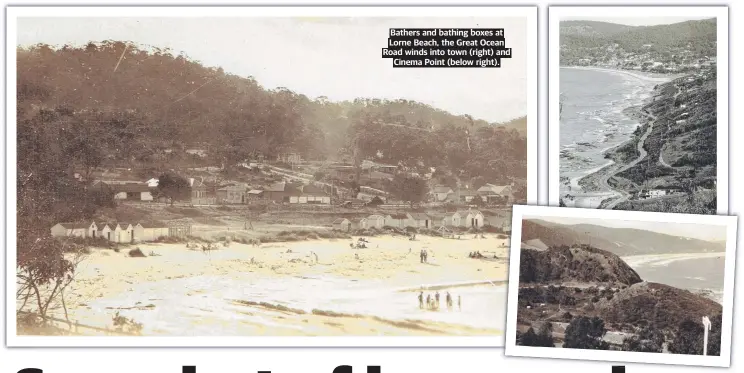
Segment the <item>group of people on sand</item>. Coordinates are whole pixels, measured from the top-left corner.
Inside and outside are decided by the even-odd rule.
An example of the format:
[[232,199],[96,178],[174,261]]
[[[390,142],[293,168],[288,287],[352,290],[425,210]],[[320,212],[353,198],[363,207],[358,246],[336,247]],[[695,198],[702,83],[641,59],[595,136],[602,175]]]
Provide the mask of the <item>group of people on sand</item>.
[[[469,258],[482,259],[487,257],[479,252],[480,251],[476,251],[474,252],[470,252],[469,254]],[[498,259],[498,257],[495,253],[493,256],[494,259]]]
[[357,249],[366,249],[367,247],[367,245],[366,244],[370,242],[364,238],[360,237],[356,243],[356,245],[353,241],[349,244],[352,249],[356,248]]
[[428,263],[428,251],[424,249],[423,248],[420,252],[420,262],[423,263]]
[[[419,305],[420,309],[437,310],[440,308],[440,294],[437,290],[432,298],[432,294],[427,294],[425,298],[422,290],[418,296]],[[446,291],[445,300],[447,308],[450,312],[453,308],[453,300],[451,294]],[[461,310],[461,297],[462,296],[458,295],[457,300],[458,310]]]

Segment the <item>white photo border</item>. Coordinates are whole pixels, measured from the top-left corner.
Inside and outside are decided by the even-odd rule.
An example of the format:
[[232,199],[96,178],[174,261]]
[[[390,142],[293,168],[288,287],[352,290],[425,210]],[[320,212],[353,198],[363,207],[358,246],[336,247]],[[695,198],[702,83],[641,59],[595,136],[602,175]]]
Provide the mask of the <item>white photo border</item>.
[[[342,6],[326,7],[298,6],[242,6],[220,7],[196,6],[139,6],[111,7],[101,6],[67,7],[7,6],[6,75],[7,180],[17,180],[16,125],[16,62],[17,18],[22,17],[248,17],[336,16],[353,17],[471,17],[526,18],[527,60],[527,203],[537,204],[538,181],[537,176],[538,71],[538,6],[532,5],[489,7],[483,6],[473,7],[439,6]],[[307,337],[242,336],[238,337],[108,337],[17,336],[15,291],[9,291],[15,283],[16,264],[17,219],[15,215],[17,199],[16,182],[7,183],[6,198],[8,205],[6,209],[6,270],[6,346],[11,347],[504,347],[504,336],[390,337],[377,336],[329,337],[325,336]]]
[[653,16],[676,17],[708,15],[717,19],[717,169],[716,177],[717,200],[717,215],[728,215],[729,207],[729,116],[729,9],[727,5],[715,6],[595,6],[591,7],[548,6],[549,36],[548,45],[549,93],[548,116],[549,122],[548,167],[548,200],[550,206],[558,206],[560,197],[560,176],[559,157],[560,147],[559,124],[560,69],[559,56],[559,23],[561,18],[567,16],[597,16],[626,17]]
[[[719,367],[731,367],[731,343],[733,316],[737,228],[738,217],[732,216],[681,214],[612,210],[513,205],[510,266],[508,288],[508,301],[505,356],[533,357],[635,363],[647,363]],[[606,219],[714,225],[726,227],[726,239],[722,325],[721,356],[711,356],[615,351],[589,350],[561,348],[545,348],[516,345],[516,332],[518,305],[522,221],[524,216],[535,217],[555,217],[593,219],[601,220]]]

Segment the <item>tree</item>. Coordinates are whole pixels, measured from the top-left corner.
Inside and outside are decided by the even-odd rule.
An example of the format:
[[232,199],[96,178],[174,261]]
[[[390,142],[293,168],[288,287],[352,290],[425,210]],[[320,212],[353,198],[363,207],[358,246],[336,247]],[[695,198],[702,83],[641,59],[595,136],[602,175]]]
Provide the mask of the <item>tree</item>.
[[27,305],[34,304],[32,308],[42,319],[42,323],[46,323],[49,310],[60,306],[67,318],[67,309],[64,297],[64,292],[74,279],[75,269],[82,259],[84,250],[72,244],[66,243],[49,236],[32,240],[27,236],[19,236],[18,247],[17,267],[18,271],[17,278],[16,299],[21,302],[18,312],[23,311]]
[[[682,322],[675,333],[673,341],[669,345],[669,352],[677,354],[682,354],[703,355],[703,350],[704,328],[702,324],[688,319]],[[711,318],[711,330],[708,336],[708,355],[720,356],[721,339],[722,315],[720,313]]]
[[659,353],[663,352],[663,345],[665,341],[663,333],[657,330],[649,328],[644,328],[635,335],[625,338],[624,337],[622,351],[649,352]]
[[484,177],[480,176],[477,176],[471,179],[472,190],[476,190],[478,189],[487,183]]
[[419,177],[407,175],[403,173],[397,173],[390,183],[390,191],[396,199],[409,203],[412,209],[415,203],[419,203],[423,201],[428,193],[428,187],[425,180]]
[[552,334],[553,328],[550,322],[540,323],[536,333],[532,326],[525,333],[518,336],[517,345],[539,347],[553,347],[555,346]]
[[711,318],[711,331],[709,331],[708,342],[708,349],[707,353],[711,356],[720,356],[721,349],[722,333],[722,313],[719,313]]
[[170,201],[171,207],[175,201],[180,200],[186,200],[190,198],[190,186],[188,181],[184,178],[178,175],[171,173],[163,173],[158,180],[158,194],[166,198]]
[[603,340],[606,331],[603,320],[597,317],[591,317],[580,316],[573,318],[566,330],[565,337],[564,348],[586,349],[599,350],[609,350],[609,344]]

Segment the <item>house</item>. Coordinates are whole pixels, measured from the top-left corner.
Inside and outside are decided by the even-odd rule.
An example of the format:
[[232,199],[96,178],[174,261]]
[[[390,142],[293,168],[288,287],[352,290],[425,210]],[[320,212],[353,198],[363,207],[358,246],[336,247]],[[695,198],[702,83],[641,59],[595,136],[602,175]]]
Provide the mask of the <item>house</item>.
[[51,227],[51,235],[54,237],[82,237],[80,238],[89,237],[91,229],[95,229],[96,225],[95,223],[81,222],[75,223],[59,223]]
[[114,238],[114,242],[121,243],[135,242],[134,230],[132,224],[128,223],[120,222],[114,225],[114,229],[113,234]]
[[155,188],[158,187],[159,181],[159,179],[157,178],[151,178],[145,182],[146,185],[151,188]]
[[433,188],[432,192],[434,199],[435,202],[443,202],[447,200],[450,195],[454,193],[454,191],[452,188],[445,186],[437,186]]
[[264,191],[262,190],[256,189],[252,189],[247,192],[248,201],[252,201],[261,200],[265,198]]
[[470,227],[479,228],[484,225],[484,218],[483,214],[479,211],[475,210],[466,210],[462,211],[458,211],[445,216],[442,220],[442,225],[456,227],[472,228]]
[[152,241],[156,240],[160,237],[165,237],[169,236],[169,228],[166,224],[158,222],[141,222],[133,227],[135,240],[140,241]]
[[302,162],[302,158],[300,154],[296,153],[282,153],[277,156],[277,162],[288,163],[298,163]]
[[208,187],[204,184],[203,180],[197,180],[193,178],[189,178],[189,182],[191,190],[191,195],[192,199],[202,199],[207,197],[207,193]]
[[109,184],[99,180],[95,180],[89,187],[88,185],[88,191],[93,192],[100,193],[104,195],[113,195],[113,191]]
[[120,200],[149,201],[153,201],[153,196],[149,186],[145,184],[127,183],[125,184],[112,185],[112,188],[115,194],[113,199]]
[[367,218],[356,218],[351,220],[351,228],[354,229],[367,229],[368,227],[368,222]]
[[500,186],[491,184],[486,184],[477,189],[478,194],[483,198],[484,202],[491,203],[507,203],[513,201],[514,198],[513,193],[513,189],[511,185]]
[[367,217],[367,224],[368,228],[372,228],[381,229],[385,226],[385,217],[381,215],[371,215]]
[[398,228],[405,228],[408,218],[407,214],[389,214],[385,219],[385,225],[388,226]]
[[418,228],[425,228],[429,229],[432,228],[432,221],[431,217],[424,213],[407,213],[407,222],[406,226]]
[[246,203],[247,199],[247,195],[248,187],[243,184],[237,184],[235,185],[229,185],[221,188],[217,190],[217,198],[219,203],[238,204],[242,204]]
[[281,203],[285,201],[289,202],[289,195],[287,186],[287,182],[279,182],[271,185],[264,189],[264,194],[267,199],[271,200],[276,203]]
[[302,189],[302,193],[298,199],[298,203],[317,204],[330,204],[331,200],[330,196],[321,188],[314,185],[305,185]]
[[346,231],[350,230],[351,224],[351,223],[348,219],[342,218],[341,218],[334,220],[332,224],[333,228],[333,229],[337,230]]
[[398,167],[399,166],[394,165],[378,164],[373,165],[373,169],[386,173],[395,173]]
[[114,237],[113,233],[114,231],[114,227],[110,224],[105,222],[101,222],[97,225],[98,231],[98,237],[101,237],[106,239],[109,241],[114,241]]
[[478,192],[468,189],[461,189],[449,195],[447,201],[454,203],[472,203],[476,197],[480,198]]
[[394,175],[392,174],[373,170],[369,172],[368,177],[369,179],[374,180],[386,180],[390,181],[394,179]]

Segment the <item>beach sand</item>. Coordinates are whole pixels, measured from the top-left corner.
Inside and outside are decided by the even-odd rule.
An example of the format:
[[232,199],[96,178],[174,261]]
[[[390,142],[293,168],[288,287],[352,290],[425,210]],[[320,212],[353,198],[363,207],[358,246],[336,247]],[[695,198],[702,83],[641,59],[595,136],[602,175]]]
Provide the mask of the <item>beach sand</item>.
[[[315,240],[261,245],[257,247],[237,243],[206,253],[199,249],[188,249],[185,244],[163,244],[145,243],[136,245],[148,258],[128,257],[129,247],[118,251],[95,248],[78,267],[75,280],[65,294],[70,319],[86,325],[112,328],[112,318],[116,312],[144,325],[142,335],[210,335],[214,336],[259,335],[267,336],[342,335],[353,336],[376,335],[402,336],[409,335],[501,335],[503,326],[500,314],[505,313],[505,285],[508,263],[508,239],[490,235],[477,239],[465,234],[461,240],[422,236],[413,241],[401,236],[369,237],[368,249],[350,249],[348,240]],[[442,308],[438,311],[419,310],[417,298],[419,287],[444,285],[426,292],[432,294],[437,289],[442,292]],[[444,293],[465,294],[463,312],[447,311],[444,305]],[[429,250],[429,264],[420,263],[419,252],[423,249]],[[477,250],[491,259],[470,259],[468,253]],[[55,309],[53,316],[63,318],[62,309]],[[478,288],[462,284],[482,283]]]

